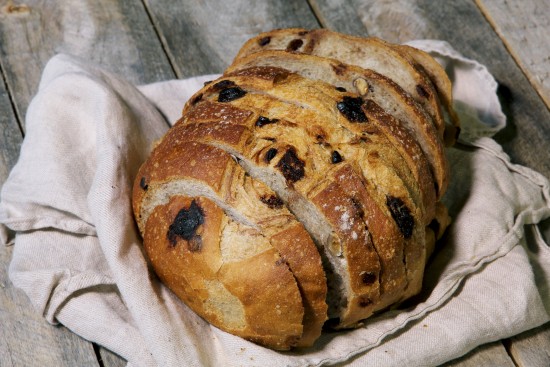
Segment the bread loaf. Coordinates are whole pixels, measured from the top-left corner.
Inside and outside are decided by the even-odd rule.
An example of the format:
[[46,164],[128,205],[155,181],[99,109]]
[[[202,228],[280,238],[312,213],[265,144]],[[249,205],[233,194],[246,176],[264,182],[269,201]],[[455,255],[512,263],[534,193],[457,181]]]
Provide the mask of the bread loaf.
[[373,39],[361,39],[323,30],[289,29],[264,33],[247,42],[222,77],[205,85],[184,106],[181,118],[155,147],[138,172],[133,189],[133,208],[147,256],[160,280],[196,313],[217,327],[267,347],[279,350],[312,346],[325,326],[337,329],[359,327],[365,319],[420,292],[426,260],[450,221],[445,208],[439,201],[448,186],[449,170],[443,146],[454,142],[459,125],[452,108],[449,81],[437,63],[422,51]]

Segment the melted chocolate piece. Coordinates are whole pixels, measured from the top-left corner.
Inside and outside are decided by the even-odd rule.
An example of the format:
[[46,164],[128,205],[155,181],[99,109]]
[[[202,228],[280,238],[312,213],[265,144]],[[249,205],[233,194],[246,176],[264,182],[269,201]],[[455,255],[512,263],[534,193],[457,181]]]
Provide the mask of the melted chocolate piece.
[[392,196],[386,195],[386,203],[391,213],[392,217],[396,223],[399,229],[405,238],[409,238],[412,236],[414,225],[414,219],[409,208],[407,207],[401,199]]
[[363,296],[364,297],[360,297],[359,302],[359,306],[365,308],[363,307],[367,307],[373,303],[371,299],[368,298]]
[[200,206],[193,200],[189,208],[184,208],[179,211],[169,229],[167,235],[169,242],[172,247],[176,246],[178,237],[188,242],[188,247],[191,252],[200,251],[202,244],[202,239],[196,232],[199,226],[204,223],[204,214]]
[[373,285],[376,280],[376,274],[375,274],[371,272],[365,272],[361,275],[361,278],[362,282],[366,285]]
[[417,92],[421,97],[426,98],[430,97],[430,93],[426,90],[426,88],[420,84],[419,84],[417,85],[416,86],[416,90]]
[[282,207],[283,205],[283,201],[278,197],[274,195],[265,195],[260,197],[261,202],[265,204],[271,209],[277,209]]
[[266,117],[262,116],[260,116],[257,121],[256,120],[255,126],[259,127],[263,127],[265,125],[275,123],[279,121],[278,119],[270,119]]
[[147,191],[148,190],[148,186],[146,182],[146,178],[144,177],[143,176],[140,180],[140,187],[145,191]]
[[223,89],[235,86],[237,85],[232,81],[230,80],[223,80],[218,82],[211,87],[214,91],[219,91]]
[[294,147],[290,147],[279,161],[276,166],[281,172],[287,181],[291,183],[296,182],[303,178],[305,174],[305,168],[304,170],[305,163],[297,157],[296,151]]
[[271,39],[271,37],[269,36],[265,36],[267,37],[264,37],[258,40],[258,43],[260,46],[264,46],[270,43]]
[[340,92],[347,92],[347,90],[343,87],[342,87],[338,86],[340,87],[335,87],[336,90]]
[[303,40],[299,39],[295,39],[291,41],[290,41],[287,47],[286,51],[297,51],[303,44],[304,43]]
[[264,159],[266,163],[268,163],[275,157],[278,152],[279,151],[275,148],[270,148],[266,153]]
[[338,151],[333,151],[331,155],[331,162],[332,164],[336,164],[341,162],[344,160]]
[[343,100],[337,103],[337,107],[340,112],[351,122],[361,122],[359,123],[367,122],[367,118],[362,108],[363,101],[360,97],[356,97],[344,96]]
[[218,97],[218,102],[229,102],[238,99],[242,97],[246,94],[246,91],[237,86],[232,87],[226,88],[221,90]]

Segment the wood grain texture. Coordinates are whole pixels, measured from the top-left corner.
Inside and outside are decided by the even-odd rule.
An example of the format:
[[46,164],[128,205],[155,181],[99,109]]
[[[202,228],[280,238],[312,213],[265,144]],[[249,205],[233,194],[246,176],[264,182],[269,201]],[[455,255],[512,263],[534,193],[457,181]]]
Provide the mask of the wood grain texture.
[[479,347],[462,357],[444,364],[442,367],[473,367],[488,366],[511,367],[515,367],[514,363],[507,353],[502,343],[498,342],[487,344]]
[[0,62],[5,72],[8,88],[14,100],[18,119],[24,120],[26,109],[32,97],[36,92],[41,73],[48,60],[57,53],[68,53],[90,61],[116,73],[132,82],[139,83],[146,83],[173,78],[173,72],[157,38],[142,3],[138,0],[126,1],[93,0],[77,1],[64,0],[56,1],[27,0],[25,8],[11,12],[4,6],[0,12]]
[[550,51],[547,46],[549,41],[548,36],[550,28],[550,1],[518,1],[496,0],[476,0],[477,4],[516,61],[548,107],[550,107]]
[[536,329],[532,330],[511,338],[509,349],[512,356],[518,367],[543,366],[550,366],[550,324],[546,324]]
[[179,78],[212,73],[221,73],[230,63],[243,43],[250,38],[258,33],[276,28],[293,27],[318,28],[319,25],[305,1],[235,1],[213,0],[202,1],[199,7],[194,0],[187,0],[175,2],[168,0],[144,0],[161,39]]

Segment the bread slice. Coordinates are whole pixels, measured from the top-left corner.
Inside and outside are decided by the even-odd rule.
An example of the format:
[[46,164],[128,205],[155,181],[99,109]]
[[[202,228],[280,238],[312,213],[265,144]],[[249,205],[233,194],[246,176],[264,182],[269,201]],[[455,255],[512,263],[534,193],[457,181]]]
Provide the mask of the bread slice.
[[284,50],[290,52],[297,52],[335,59],[344,64],[353,65],[372,70],[391,79],[397,83],[419,103],[423,106],[433,119],[437,130],[442,136],[445,126],[438,96],[431,81],[422,71],[417,69],[410,59],[398,49],[393,47],[388,43],[375,37],[364,38],[347,35],[323,29],[308,30],[296,28],[294,29],[281,29],[263,33],[247,41],[240,50],[234,61],[261,50]]

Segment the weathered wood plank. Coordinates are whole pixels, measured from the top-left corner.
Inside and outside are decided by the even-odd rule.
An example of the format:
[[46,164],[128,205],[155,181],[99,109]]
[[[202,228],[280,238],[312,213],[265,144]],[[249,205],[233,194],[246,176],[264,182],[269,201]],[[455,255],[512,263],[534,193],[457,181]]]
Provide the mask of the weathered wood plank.
[[129,1],[89,0],[75,2],[69,0],[51,1],[27,0],[25,8],[10,12],[4,7],[0,12],[0,59],[6,75],[7,84],[15,103],[18,119],[23,120],[29,102],[36,91],[41,73],[47,61],[57,53],[69,53],[98,64],[136,83],[147,83],[172,78],[174,74],[156,36],[142,3],[138,0]]
[[489,366],[510,367],[514,367],[514,364],[512,360],[508,355],[502,343],[498,342],[494,342],[486,345],[480,346],[464,356],[445,364],[441,367],[470,367]]
[[518,367],[543,366],[550,366],[550,325],[548,323],[540,327],[511,338],[509,347],[510,353]]
[[197,75],[215,73],[221,73],[230,63],[240,47],[246,40],[260,32],[275,28],[296,27],[315,28],[319,26],[306,1],[271,2],[263,1],[229,1],[217,0],[205,1],[199,6],[192,0],[174,2],[167,0],[158,0],[154,1],[144,0],[153,21],[176,70],[177,76],[181,78]]
[[476,0],[477,4],[487,19],[491,24],[506,46],[508,50],[522,69],[548,107],[550,107],[550,51],[548,47],[548,33],[550,29],[550,1],[525,1],[521,2],[501,0]]

